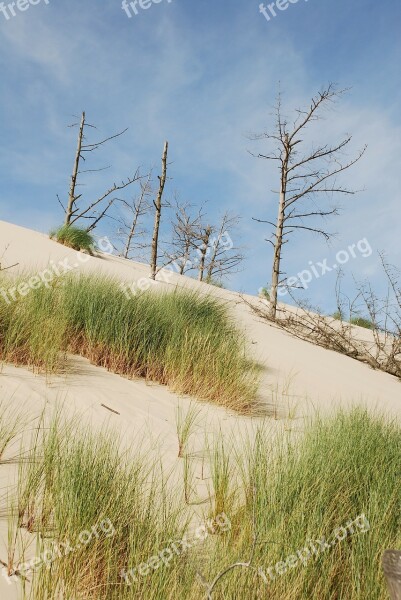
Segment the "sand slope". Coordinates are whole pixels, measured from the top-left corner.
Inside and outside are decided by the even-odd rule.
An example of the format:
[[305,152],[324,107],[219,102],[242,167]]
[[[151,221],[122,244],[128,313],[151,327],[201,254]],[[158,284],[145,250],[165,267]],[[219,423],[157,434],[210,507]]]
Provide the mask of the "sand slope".
[[[269,324],[259,320],[242,300],[239,294],[207,285],[169,272],[154,290],[172,289],[176,286],[197,289],[202,293],[210,293],[228,302],[239,325],[245,329],[254,355],[263,366],[260,397],[267,407],[273,432],[283,425],[297,428],[300,416],[318,409],[325,414],[340,406],[359,404],[386,412],[397,418],[401,418],[401,383],[392,376],[374,371],[367,366],[346,357],[297,339]],[[140,380],[131,381],[92,365],[86,359],[70,356],[67,373],[49,379],[20,367],[2,364],[0,374],[0,399],[17,407],[21,407],[33,421],[43,410],[53,411],[62,405],[70,415],[78,412],[95,427],[110,425],[120,431],[128,443],[144,440],[160,449],[166,468],[177,467],[177,438],[175,428],[175,413],[178,402],[189,404],[190,398],[180,398],[165,387]],[[45,235],[0,221],[0,258],[3,268],[19,262],[9,273],[26,272],[28,276],[43,271],[50,264],[67,264],[77,272],[107,274],[130,284],[148,276],[148,266],[109,255],[89,258],[52,241]],[[198,449],[196,435],[193,450],[202,452],[204,429],[211,432],[220,428],[229,435],[233,430],[252,431],[256,419],[238,417],[212,405],[203,403],[201,409]],[[10,600],[18,597],[18,588],[0,577],[0,598]],[[4,518],[0,523],[0,558],[6,560],[7,523]],[[201,483],[197,494],[207,496],[206,486]],[[3,470],[0,474],[3,490],[6,474]],[[0,303],[7,300],[0,294]]]
[[[323,411],[331,410],[340,404],[345,405],[356,402],[387,411],[397,416],[401,415],[401,383],[393,377],[384,373],[374,371],[368,366],[336,353],[312,345],[297,339],[267,323],[260,321],[242,301],[239,294],[207,285],[174,273],[167,273],[155,289],[172,289],[176,286],[187,287],[218,296],[231,305],[239,325],[246,330],[254,355],[264,366],[261,389],[261,395],[266,403],[271,404],[276,416],[295,411],[295,405],[301,413],[313,406]],[[148,266],[105,254],[100,257],[89,257],[85,255],[82,262],[77,259],[77,253],[50,240],[46,235],[0,221],[0,256],[8,245],[2,261],[4,266],[19,263],[10,273],[19,271],[39,272],[47,267],[51,260],[55,263],[66,261],[78,272],[93,272],[106,274],[131,284],[148,276]],[[170,405],[173,395],[160,386],[147,386],[142,382],[128,382],[97,368],[86,365],[66,380],[64,389],[79,396],[81,406],[89,407],[96,396],[95,390],[109,389],[114,405],[121,408],[120,402],[125,402],[135,414],[135,405],[141,413],[154,406],[156,414],[162,414],[164,405]],[[18,375],[14,374],[0,380],[2,386],[15,385],[19,378],[39,393],[45,383],[42,377],[32,377],[22,369],[18,369]],[[0,303],[5,300],[0,295]]]

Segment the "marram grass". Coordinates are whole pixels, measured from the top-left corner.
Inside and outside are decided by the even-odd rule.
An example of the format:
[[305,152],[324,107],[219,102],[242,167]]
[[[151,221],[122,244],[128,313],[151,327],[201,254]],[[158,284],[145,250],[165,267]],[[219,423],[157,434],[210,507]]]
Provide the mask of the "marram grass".
[[[93,276],[69,276],[52,282],[50,286],[31,290],[23,297],[18,295],[16,301],[7,303],[0,298],[0,356],[1,360],[27,365],[50,372],[57,372],[63,364],[64,353],[71,352],[86,357],[95,364],[127,377],[142,377],[168,385],[176,392],[193,395],[243,413],[250,412],[254,405],[257,388],[257,369],[246,357],[247,344],[244,335],[235,325],[226,306],[218,300],[188,291],[179,291],[158,293],[150,292],[127,298],[115,280]],[[0,281],[0,287],[10,288],[11,282],[3,277]]]
[[[399,482],[401,458],[401,431],[399,425],[361,410],[339,413],[326,420],[317,419],[307,427],[304,434],[293,437],[284,431],[273,440],[267,427],[260,427],[254,440],[243,441],[231,454],[229,470],[221,452],[225,441],[219,433],[208,453],[214,466],[210,505],[213,514],[213,494],[230,489],[236,493],[223,493],[225,514],[232,528],[223,534],[215,533],[156,568],[145,568],[146,574],[124,580],[120,571],[145,565],[173,542],[191,538],[187,507],[176,486],[172,491],[159,465],[146,451],[122,450],[117,435],[107,431],[95,434],[74,420],[66,423],[57,417],[42,430],[21,469],[20,483],[14,501],[21,522],[30,523],[33,534],[37,536],[37,554],[41,555],[53,541],[72,544],[74,551],[65,553],[30,574],[31,584],[26,586],[26,599],[157,600],[207,600],[206,585],[235,562],[246,563],[252,558],[251,568],[238,567],[226,572],[213,590],[212,600],[227,600],[268,598],[275,600],[382,600],[387,597],[381,566],[382,553],[389,548],[401,548],[401,492]],[[332,540],[332,532],[361,516],[364,528],[354,524],[354,532],[327,548],[290,567],[284,564],[310,541]],[[114,532],[96,530],[88,544],[76,548],[81,531],[88,531],[103,519],[111,521]],[[229,444],[224,451],[227,456],[232,449]]]
[[50,238],[66,246],[78,251],[86,251],[92,255],[95,244],[95,239],[89,232],[74,225],[63,225],[49,233]]

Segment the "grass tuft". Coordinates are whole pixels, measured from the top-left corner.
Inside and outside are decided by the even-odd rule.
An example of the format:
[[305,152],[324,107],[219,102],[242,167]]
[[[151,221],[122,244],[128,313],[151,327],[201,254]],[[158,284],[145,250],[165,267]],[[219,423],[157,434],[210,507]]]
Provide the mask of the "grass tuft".
[[63,225],[56,229],[51,231],[49,235],[50,238],[66,246],[78,251],[85,251],[92,255],[95,241],[92,235],[84,229],[71,225]]
[[359,316],[355,317],[351,317],[350,322],[353,326],[354,325],[368,329],[373,330],[375,326],[373,322],[369,319],[364,317],[360,317]]

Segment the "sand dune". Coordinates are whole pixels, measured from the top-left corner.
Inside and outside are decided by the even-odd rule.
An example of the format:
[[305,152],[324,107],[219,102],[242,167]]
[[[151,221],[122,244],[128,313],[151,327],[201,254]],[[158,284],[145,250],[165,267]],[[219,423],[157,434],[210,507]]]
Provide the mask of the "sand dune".
[[[239,325],[245,329],[254,356],[263,366],[260,397],[267,409],[272,428],[278,428],[289,420],[293,427],[297,427],[297,418],[316,409],[324,413],[331,411],[339,406],[358,404],[383,411],[399,419],[401,415],[401,383],[395,378],[351,359],[294,338],[273,326],[258,319],[242,300],[240,294],[207,285],[174,273],[167,273],[155,289],[186,287],[217,296],[229,304]],[[52,411],[62,404],[71,414],[78,412],[97,428],[107,423],[116,428],[126,437],[128,442],[143,436],[161,449],[166,465],[172,468],[177,462],[177,438],[175,430],[175,411],[178,402],[190,403],[190,398],[181,399],[165,387],[140,380],[131,381],[92,365],[84,358],[69,356],[67,372],[50,378],[36,374],[25,368],[3,365],[0,374],[0,398],[14,406],[21,406],[33,419],[43,410]],[[109,254],[93,257],[83,256],[48,239],[46,235],[0,221],[0,256],[7,247],[1,262],[3,267],[19,263],[9,273],[26,273],[28,279],[32,274],[41,272],[51,264],[69,264],[76,272],[108,274],[130,285],[148,276],[148,266],[125,260]],[[221,428],[226,432],[238,429],[252,429],[254,419],[241,417],[204,402],[201,407],[203,420],[207,430]],[[0,578],[0,598],[7,600],[17,597],[17,589]],[[5,547],[7,536],[6,524],[2,523],[0,529],[0,558],[6,554]],[[11,295],[5,290],[6,296],[0,296],[0,302],[5,302]],[[257,300],[247,295],[249,301]]]

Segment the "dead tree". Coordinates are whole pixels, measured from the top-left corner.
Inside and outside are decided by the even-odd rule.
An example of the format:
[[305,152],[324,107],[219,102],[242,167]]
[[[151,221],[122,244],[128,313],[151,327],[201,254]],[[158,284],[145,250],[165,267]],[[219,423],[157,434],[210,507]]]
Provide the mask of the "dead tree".
[[333,145],[329,144],[317,145],[303,153],[299,152],[305,142],[300,136],[304,134],[309,125],[320,118],[321,111],[343,94],[346,90],[338,90],[331,84],[313,98],[309,107],[305,110],[296,110],[297,116],[291,126],[283,115],[280,94],[276,106],[276,126],[274,132],[253,136],[253,139],[263,139],[276,143],[276,148],[271,154],[258,154],[259,158],[278,162],[280,177],[278,214],[276,222],[260,219],[253,220],[269,224],[275,229],[271,239],[266,240],[272,244],[274,251],[271,280],[270,307],[270,319],[276,319],[278,286],[285,285],[286,279],[280,280],[283,245],[288,242],[288,236],[295,231],[304,230],[316,233],[328,239],[332,234],[314,225],[313,217],[326,217],[338,214],[338,207],[324,208],[318,205],[322,195],[353,194],[357,192],[337,183],[337,176],[355,164],[365,153],[365,146],[353,160],[342,160],[342,154],[351,142],[352,137],[348,136]]
[[155,281],[157,269],[158,247],[158,243],[163,194],[167,176],[167,165],[168,147],[168,143],[166,140],[162,158],[162,172],[161,176],[158,176],[159,180],[159,190],[156,199],[153,203],[155,208],[155,216],[152,240],[150,269],[151,268],[150,278]]
[[151,206],[151,202],[149,202],[149,197],[152,192],[151,180],[152,174],[149,173],[144,181],[140,180],[140,191],[139,196],[130,201],[120,200],[124,214],[117,219],[120,224],[118,234],[122,241],[122,246],[120,251],[120,255],[127,259],[131,257],[132,250],[137,250],[146,247],[146,242],[141,241],[146,234],[146,230],[141,228],[142,218],[149,213]]
[[204,277],[206,258],[209,251],[210,253],[209,243],[213,230],[209,224],[203,231],[201,239],[202,245],[198,248],[198,252],[200,257],[198,275],[198,280],[202,282]]
[[[122,135],[128,130],[126,129],[116,134],[94,143],[87,143],[85,133],[87,128],[97,129],[94,126],[87,123],[85,111],[83,112],[80,120],[77,145],[70,185],[67,204],[65,208],[59,198],[59,202],[65,213],[64,226],[70,226],[82,219],[87,219],[91,221],[86,230],[89,231],[93,230],[104,216],[105,217],[111,207],[117,198],[114,196],[115,192],[125,189],[139,179],[139,175],[137,170],[133,176],[118,184],[115,183],[95,200],[89,202],[86,206],[82,204],[82,194],[77,194],[79,175],[86,173],[103,171],[110,167],[95,169],[80,170],[81,163],[85,161],[85,154],[90,153],[98,149],[109,141]],[[78,126],[77,122],[70,127]]]
[[196,251],[202,242],[202,230],[203,208],[201,207],[196,214],[192,214],[192,206],[188,203],[182,204],[176,200],[175,213],[175,217],[172,226],[173,230],[172,243],[172,250],[168,255],[169,259],[177,264],[179,274],[182,275],[194,268],[193,261],[190,260],[192,253]]
[[223,216],[220,224],[216,231],[216,235],[213,239],[209,240],[210,250],[210,257],[207,262],[206,281],[210,283],[215,280],[219,280],[227,275],[237,272],[239,266],[244,259],[244,255],[242,249],[234,243],[233,238],[239,223],[239,217],[226,212]]

